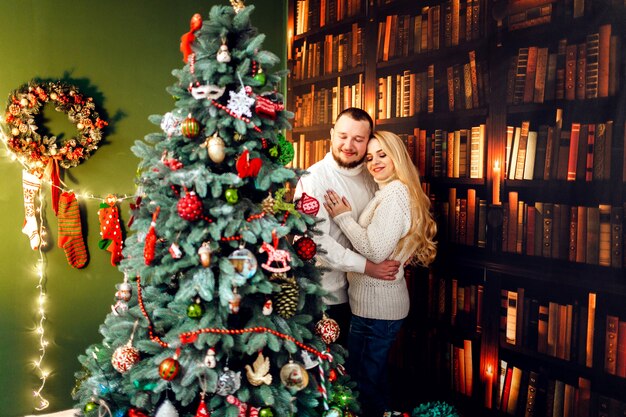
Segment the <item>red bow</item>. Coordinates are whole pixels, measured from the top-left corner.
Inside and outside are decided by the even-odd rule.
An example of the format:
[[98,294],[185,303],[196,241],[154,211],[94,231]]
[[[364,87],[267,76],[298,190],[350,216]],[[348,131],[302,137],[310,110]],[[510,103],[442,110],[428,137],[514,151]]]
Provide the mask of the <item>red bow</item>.
[[244,178],[258,175],[262,165],[262,161],[261,158],[254,158],[250,159],[249,152],[246,148],[237,160],[236,165],[237,170],[239,178]]
[[183,54],[183,60],[186,64],[188,62],[188,58],[193,52],[191,46],[195,39],[195,33],[202,25],[202,19],[201,14],[197,13],[192,16],[190,23],[190,31],[182,35],[180,45],[180,49]]

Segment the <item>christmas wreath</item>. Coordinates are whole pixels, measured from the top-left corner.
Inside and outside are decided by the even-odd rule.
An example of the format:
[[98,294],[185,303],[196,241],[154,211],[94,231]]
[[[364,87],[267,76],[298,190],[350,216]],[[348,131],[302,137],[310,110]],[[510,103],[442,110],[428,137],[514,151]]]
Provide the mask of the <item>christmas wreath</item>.
[[[75,167],[90,156],[92,152],[96,150],[102,137],[102,130],[108,123],[99,117],[92,98],[82,95],[76,86],[58,81],[54,82],[31,82],[22,86],[10,94],[5,113],[5,121],[8,129],[6,142],[9,149],[17,155],[20,160],[33,170],[40,171],[55,162],[64,168]],[[78,131],[78,136],[67,139],[60,143],[55,136],[48,136],[38,133],[39,127],[36,122],[36,117],[41,111],[43,106],[49,102],[53,103],[56,111],[66,113],[69,119],[76,127]]]

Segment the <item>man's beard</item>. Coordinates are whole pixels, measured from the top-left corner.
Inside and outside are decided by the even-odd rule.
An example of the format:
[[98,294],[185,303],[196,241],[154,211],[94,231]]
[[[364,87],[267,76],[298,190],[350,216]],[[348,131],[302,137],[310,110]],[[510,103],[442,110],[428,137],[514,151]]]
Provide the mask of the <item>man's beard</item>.
[[342,168],[351,169],[356,167],[360,165],[364,162],[365,158],[365,154],[360,160],[346,163],[339,158],[334,151],[331,153],[336,163]]

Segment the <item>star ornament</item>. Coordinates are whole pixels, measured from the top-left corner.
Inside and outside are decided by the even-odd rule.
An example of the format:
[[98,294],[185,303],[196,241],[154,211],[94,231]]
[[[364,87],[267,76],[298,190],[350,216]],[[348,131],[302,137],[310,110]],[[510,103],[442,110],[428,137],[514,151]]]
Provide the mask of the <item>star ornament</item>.
[[255,98],[248,96],[247,91],[242,87],[238,92],[229,91],[229,99],[227,105],[228,109],[234,114],[238,117],[245,116],[250,117],[252,116],[250,107],[255,103]]

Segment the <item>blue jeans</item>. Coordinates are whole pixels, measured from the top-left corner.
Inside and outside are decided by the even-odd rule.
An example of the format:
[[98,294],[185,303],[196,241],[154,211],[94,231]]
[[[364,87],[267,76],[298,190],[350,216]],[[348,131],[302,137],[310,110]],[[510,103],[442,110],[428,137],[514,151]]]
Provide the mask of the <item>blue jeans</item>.
[[349,354],[347,362],[347,369],[352,378],[357,382],[360,400],[364,417],[374,416],[379,417],[388,409],[389,395],[387,376],[387,363],[389,350],[394,342],[404,320],[383,320],[364,318],[354,315],[351,321],[348,339],[348,348]]

